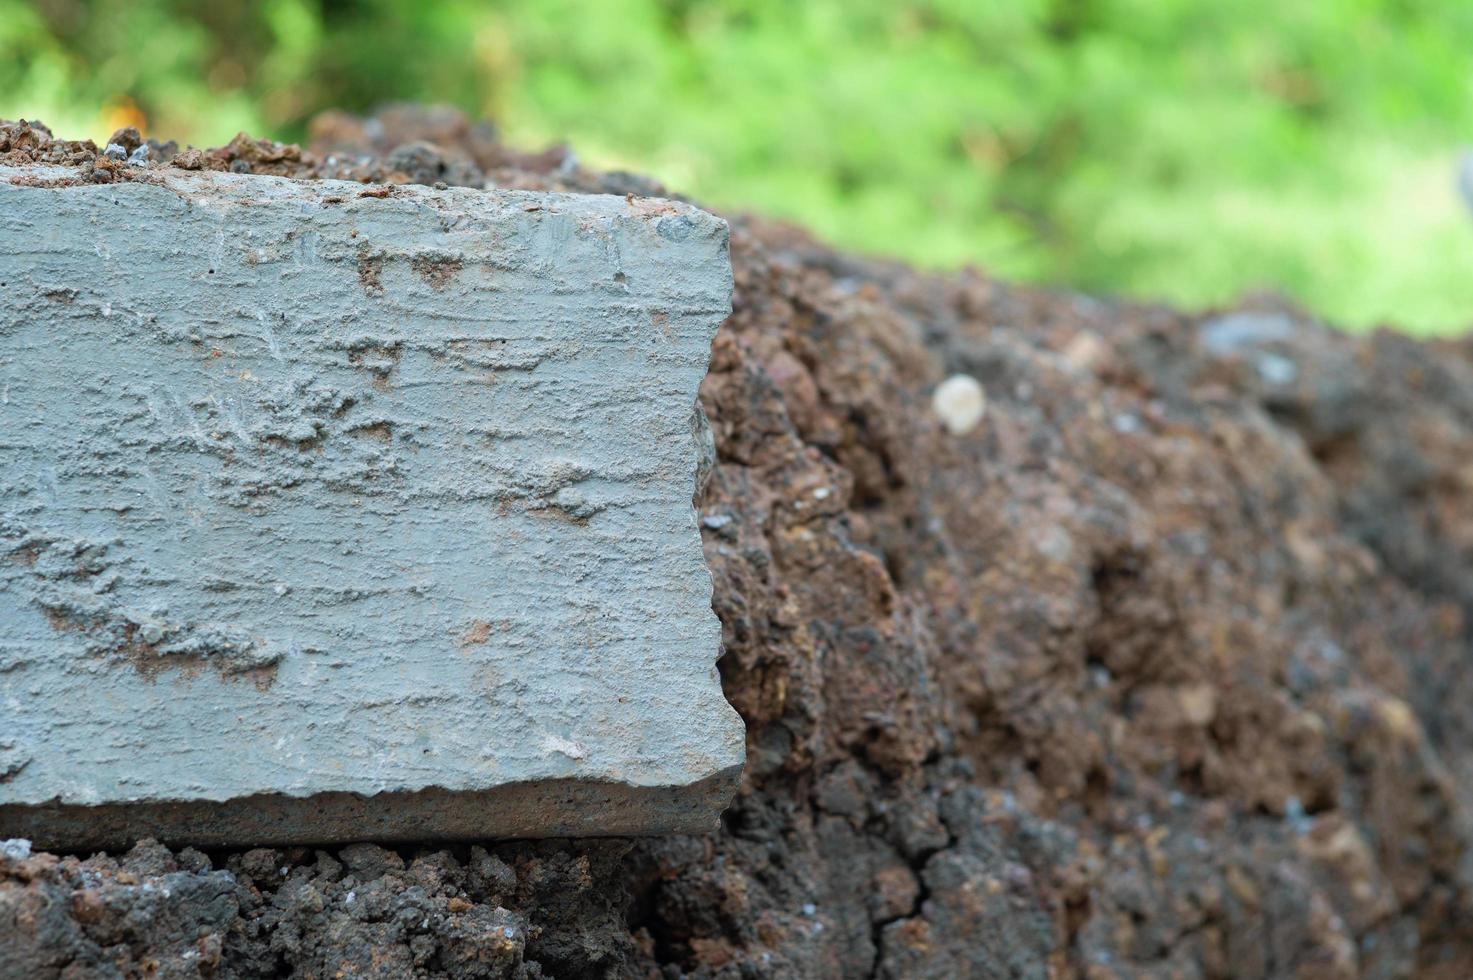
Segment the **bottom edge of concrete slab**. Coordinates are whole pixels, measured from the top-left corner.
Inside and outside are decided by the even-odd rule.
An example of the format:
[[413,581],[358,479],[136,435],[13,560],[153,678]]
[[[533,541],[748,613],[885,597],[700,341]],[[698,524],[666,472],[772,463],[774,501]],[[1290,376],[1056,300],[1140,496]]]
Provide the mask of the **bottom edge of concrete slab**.
[[434,787],[411,792],[391,792],[368,796],[340,792],[301,797],[267,794],[222,801],[170,801],[102,805],[50,804],[30,806],[0,806],[0,838],[27,838],[40,850],[123,849],[148,836],[173,846],[220,847],[342,844],[361,841],[436,841],[593,836],[603,837],[709,833],[717,829],[720,815],[734,796],[743,769],[736,765],[690,785],[642,787],[574,779],[505,784],[479,792],[454,792]]

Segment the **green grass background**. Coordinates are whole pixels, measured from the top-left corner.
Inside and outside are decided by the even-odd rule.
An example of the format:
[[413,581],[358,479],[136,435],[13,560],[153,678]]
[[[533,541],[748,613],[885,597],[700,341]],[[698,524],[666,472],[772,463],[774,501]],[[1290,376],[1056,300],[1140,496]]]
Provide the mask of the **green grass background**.
[[1248,290],[1273,287],[1351,328],[1390,322],[1413,332],[1457,333],[1473,325],[1473,217],[1455,189],[1457,151],[1473,139],[1473,4],[1466,0],[756,0],[500,0],[267,0],[261,3],[187,3],[176,0],[0,0],[0,116],[43,118],[62,136],[104,138],[116,122],[141,115],[149,134],[205,144],[226,141],[237,131],[299,139],[311,114],[329,106],[364,111],[387,99],[441,100],[498,122],[511,141],[528,145],[568,139],[587,163],[646,171],[713,205],[793,218],[840,247],[944,269],[971,263],[1003,276],[1198,305],[1223,303]]

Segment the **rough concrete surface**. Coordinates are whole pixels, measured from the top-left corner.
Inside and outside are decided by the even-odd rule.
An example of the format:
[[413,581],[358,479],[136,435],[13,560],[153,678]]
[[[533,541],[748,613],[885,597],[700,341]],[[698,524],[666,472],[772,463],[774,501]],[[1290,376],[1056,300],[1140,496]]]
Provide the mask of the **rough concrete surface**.
[[[733,218],[734,311],[719,331],[701,393],[717,455],[699,510],[725,652],[719,664],[725,691],[748,725],[743,786],[714,836],[194,851],[144,842],[125,852],[0,858],[0,947],[11,950],[8,980],[107,978],[831,978],[1466,980],[1473,972],[1473,466],[1473,341],[1419,342],[1388,332],[1350,337],[1269,299],[1201,315],[1006,284],[974,271],[942,278],[843,255],[772,221]],[[399,182],[473,172],[497,187],[662,194],[648,179],[581,169],[565,151],[520,155],[454,113],[393,108],[370,122],[332,114],[314,126],[315,151],[244,139],[217,150],[154,154],[168,166]],[[152,173],[96,160],[96,150],[21,125],[0,128],[0,160],[79,160],[90,181],[117,182]],[[962,376],[986,392],[975,422],[937,391]],[[384,158],[413,145],[414,173],[387,168]]]
[[111,186],[79,180],[75,167],[0,168],[0,833],[55,847],[128,844],[142,834],[197,845],[710,830],[737,783],[743,754],[742,723],[723,698],[714,666],[721,640],[692,504],[705,434],[694,405],[715,330],[731,308],[726,222],[684,204],[606,196],[397,188],[161,168]]

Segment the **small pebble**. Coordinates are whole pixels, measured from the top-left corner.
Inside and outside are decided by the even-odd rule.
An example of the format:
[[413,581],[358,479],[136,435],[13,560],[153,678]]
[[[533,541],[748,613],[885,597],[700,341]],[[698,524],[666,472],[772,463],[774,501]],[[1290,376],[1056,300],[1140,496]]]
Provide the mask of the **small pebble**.
[[1256,359],[1257,370],[1262,380],[1271,385],[1286,386],[1294,383],[1298,376],[1298,369],[1296,364],[1287,357],[1269,353],[1262,353]]
[[1260,314],[1247,311],[1222,315],[1202,323],[1199,333],[1203,343],[1212,354],[1230,355],[1267,344],[1287,342],[1295,336],[1296,328],[1293,319],[1281,313]]
[[140,144],[132,153],[127,156],[127,164],[131,166],[144,166],[150,161],[150,147],[146,144]]
[[936,389],[933,396],[933,408],[948,431],[954,436],[963,436],[975,429],[985,415],[986,407],[986,395],[982,384],[969,375],[957,374],[946,379]]
[[114,143],[108,143],[104,150],[104,156],[111,160],[123,161],[128,158],[128,154],[126,150],[122,145]]
[[0,856],[12,860],[24,860],[30,857],[32,846],[30,839],[18,838],[0,841]]
[[1067,343],[1061,353],[1065,363],[1075,370],[1082,372],[1090,371],[1103,362],[1109,352],[1107,347],[1098,335],[1082,330]]
[[1141,431],[1141,423],[1138,417],[1129,413],[1120,413],[1113,419],[1113,426],[1117,432],[1124,434],[1132,434]]

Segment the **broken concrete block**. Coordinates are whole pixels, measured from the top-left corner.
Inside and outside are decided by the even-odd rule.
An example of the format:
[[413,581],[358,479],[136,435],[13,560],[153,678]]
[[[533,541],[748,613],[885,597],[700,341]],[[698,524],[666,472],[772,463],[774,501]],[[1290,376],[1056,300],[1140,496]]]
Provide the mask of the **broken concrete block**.
[[80,182],[74,169],[0,168],[0,832],[51,848],[119,846],[142,834],[193,844],[687,832],[712,830],[740,775],[744,734],[714,671],[720,638],[692,505],[702,434],[693,409],[715,329],[729,311],[731,281],[725,222],[686,205],[610,197],[390,187],[153,169],[108,186]]

